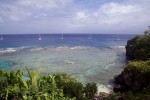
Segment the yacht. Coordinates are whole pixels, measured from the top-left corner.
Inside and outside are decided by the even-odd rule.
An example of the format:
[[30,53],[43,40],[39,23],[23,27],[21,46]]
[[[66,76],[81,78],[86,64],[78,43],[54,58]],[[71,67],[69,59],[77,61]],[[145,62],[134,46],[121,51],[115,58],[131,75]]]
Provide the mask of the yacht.
[[117,35],[117,39],[116,37],[115,41],[119,41],[120,39],[118,33]]
[[88,39],[92,39],[92,35],[91,32],[88,38]]
[[0,39],[0,40],[4,40],[3,35],[2,37],[2,33]]
[[40,34],[39,33],[39,37],[38,40],[42,40],[42,38]]
[[62,33],[61,39],[65,39],[64,38]]

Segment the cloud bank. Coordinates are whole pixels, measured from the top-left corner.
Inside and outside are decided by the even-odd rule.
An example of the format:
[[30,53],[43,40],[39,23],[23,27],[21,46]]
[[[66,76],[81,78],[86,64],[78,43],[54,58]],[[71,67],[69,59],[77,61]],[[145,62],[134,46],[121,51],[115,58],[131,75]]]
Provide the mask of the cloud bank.
[[1,0],[0,3],[0,33],[6,34],[17,33],[72,33],[112,33],[116,34],[117,33],[122,34],[126,33],[131,34],[138,34],[143,33],[144,30],[149,26],[150,22],[150,13],[149,9],[150,9],[149,3],[150,5],[150,0],[121,0],[123,1],[117,0],[12,0],[14,1],[8,0]]

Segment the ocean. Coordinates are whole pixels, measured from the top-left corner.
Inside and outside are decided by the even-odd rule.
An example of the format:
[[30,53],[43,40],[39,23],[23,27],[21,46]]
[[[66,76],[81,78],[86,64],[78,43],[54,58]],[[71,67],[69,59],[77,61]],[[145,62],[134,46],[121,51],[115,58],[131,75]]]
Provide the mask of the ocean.
[[3,69],[11,70],[15,71],[19,69],[23,70],[26,77],[26,68],[27,66],[30,70],[34,70],[37,69],[41,67],[42,68],[41,72],[41,76],[42,75],[50,73],[67,73],[71,75],[76,78],[83,83],[92,82],[96,82],[98,86],[98,90],[102,92],[107,92],[111,91],[112,87],[112,83],[114,76],[120,74],[124,67],[125,67],[126,61],[125,50],[125,46],[128,40],[134,37],[136,35],[126,34],[121,34],[118,36],[115,34],[60,34],[11,34],[7,35],[3,35],[4,40],[0,40],[0,68]]

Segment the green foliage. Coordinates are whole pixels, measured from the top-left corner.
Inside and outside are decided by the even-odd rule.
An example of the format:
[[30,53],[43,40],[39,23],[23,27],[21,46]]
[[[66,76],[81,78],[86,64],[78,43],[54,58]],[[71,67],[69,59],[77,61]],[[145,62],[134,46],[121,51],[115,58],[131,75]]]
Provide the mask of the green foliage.
[[29,76],[29,80],[25,80],[23,77],[23,73],[20,69],[16,72],[5,70],[0,70],[0,99],[3,100],[89,100],[84,95],[84,94],[88,93],[82,90],[84,89],[88,89],[88,87],[91,88],[87,91],[90,95],[92,99],[94,95],[95,94],[97,89],[96,84],[94,84],[92,83],[87,86],[84,87],[82,83],[79,82],[74,78],[69,75],[65,74],[55,74],[49,75],[39,76],[40,72],[40,69],[36,71],[30,71],[27,67],[27,69]]
[[[121,74],[116,77],[115,76],[115,81],[117,84],[114,88],[115,92],[121,92],[119,93],[111,94],[108,99],[108,100],[112,100],[112,99],[109,98],[113,98],[113,100],[145,100],[149,100],[150,98],[150,62],[150,27],[149,25],[149,30],[144,32],[144,35],[140,36],[137,36],[130,40],[128,40],[126,48],[126,54],[129,59],[129,60],[133,60],[131,61],[129,61],[126,68],[123,70]],[[124,92],[125,91],[127,92]],[[130,91],[132,92],[129,92]]]
[[41,68],[38,70],[37,71],[35,70],[30,71],[26,66],[26,69],[28,73],[30,79],[29,83],[30,81],[30,86],[31,88],[36,87],[37,87],[37,80],[40,73]]
[[128,68],[128,70],[132,69],[140,71],[141,73],[145,73],[150,72],[150,60],[146,61],[132,61],[131,63],[131,61],[128,63],[126,69],[125,67],[126,71]]
[[150,92],[145,92],[147,93],[142,92],[138,93],[128,92],[124,93],[113,93],[102,99],[103,100],[150,100],[150,94],[149,96]]
[[[144,33],[145,36],[150,36],[150,30],[146,31]],[[149,27],[150,29],[150,26]]]
[[115,78],[116,83],[120,85],[118,87],[114,87],[115,92],[127,91],[138,92],[143,91],[145,89],[150,89],[150,60],[146,61],[130,61],[127,65],[127,66],[121,74],[116,77]]
[[144,36],[138,36],[128,41],[126,48],[126,53],[129,58],[129,59],[134,60],[149,60],[150,58],[150,36],[146,35],[142,35]]
[[74,78],[68,75],[63,73],[64,74],[54,74],[55,78],[56,76],[56,81],[58,88],[62,89],[65,96],[71,97],[69,98],[76,97],[77,99],[81,99],[83,96],[83,87],[84,89],[83,85]]
[[85,93],[85,96],[87,99],[88,100],[92,99],[97,91],[97,88],[96,83],[87,83],[84,89]]
[[[149,89],[150,89],[150,60],[146,61],[136,61],[130,62],[128,63],[126,69],[125,67],[124,73],[128,74],[125,76],[128,76],[128,80],[127,78],[125,79],[129,81],[126,81],[126,84],[129,88],[130,86],[131,91],[135,91],[138,92],[146,88]],[[132,86],[131,84],[129,85],[128,83],[132,83]]]

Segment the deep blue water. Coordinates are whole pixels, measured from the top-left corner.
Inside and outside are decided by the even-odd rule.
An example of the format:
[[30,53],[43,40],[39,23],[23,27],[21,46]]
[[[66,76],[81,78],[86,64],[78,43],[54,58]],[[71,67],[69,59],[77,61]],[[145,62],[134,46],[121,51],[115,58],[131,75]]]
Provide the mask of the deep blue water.
[[127,42],[127,40],[132,38],[136,35],[126,34],[121,34],[119,35],[120,41],[116,41],[114,40],[118,37],[117,36],[116,34],[92,34],[92,39],[87,39],[91,36],[88,34],[63,34],[64,39],[61,39],[61,34],[41,34],[42,40],[38,40],[39,36],[39,34],[18,34],[14,35],[10,34],[12,35],[3,35],[4,40],[1,40],[0,43],[0,48],[6,48],[23,47],[47,47],[68,46],[87,46],[100,47],[104,47],[121,46],[125,46]]

